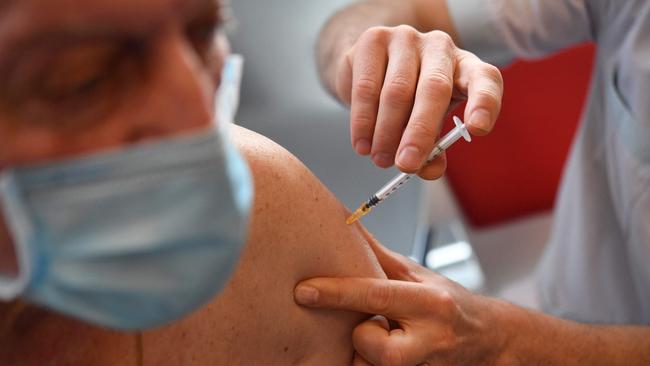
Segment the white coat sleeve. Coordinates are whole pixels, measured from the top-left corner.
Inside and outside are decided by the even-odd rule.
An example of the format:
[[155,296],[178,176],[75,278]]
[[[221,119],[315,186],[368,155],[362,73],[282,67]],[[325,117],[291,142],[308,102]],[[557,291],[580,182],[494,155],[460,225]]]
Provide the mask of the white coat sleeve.
[[532,59],[546,56],[564,48],[584,42],[594,40],[596,27],[592,0],[447,0],[449,11],[464,48],[476,54],[485,61],[498,64],[505,64],[517,58]]

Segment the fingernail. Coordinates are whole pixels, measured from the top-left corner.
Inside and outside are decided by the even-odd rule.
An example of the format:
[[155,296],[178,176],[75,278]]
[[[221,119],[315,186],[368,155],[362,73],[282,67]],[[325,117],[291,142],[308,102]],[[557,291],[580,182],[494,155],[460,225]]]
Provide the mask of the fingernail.
[[470,124],[476,128],[485,132],[490,131],[491,115],[486,109],[476,109],[470,117]]
[[317,303],[319,294],[318,290],[312,287],[306,286],[297,286],[294,292],[295,301],[301,305],[312,305]]
[[401,151],[398,158],[397,162],[400,168],[407,170],[411,170],[415,171],[415,170],[419,169],[422,162],[422,157],[418,148],[412,146],[408,146]]
[[370,153],[371,149],[371,144],[369,140],[365,139],[360,139],[358,140],[357,140],[354,147],[356,152],[361,155],[367,155]]
[[373,155],[373,160],[375,164],[383,168],[391,167],[393,163],[393,159],[391,155],[386,153],[377,153]]

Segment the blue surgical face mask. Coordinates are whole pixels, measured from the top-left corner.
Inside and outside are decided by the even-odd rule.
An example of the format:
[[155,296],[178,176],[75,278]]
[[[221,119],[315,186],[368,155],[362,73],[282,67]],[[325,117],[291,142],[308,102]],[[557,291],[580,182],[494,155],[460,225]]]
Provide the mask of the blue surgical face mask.
[[21,168],[5,172],[0,177],[0,206],[15,245],[19,264],[19,275],[11,278],[0,276],[0,299],[9,300],[18,297],[89,322],[117,329],[144,329],[177,319],[208,301],[223,287],[234,268],[244,241],[252,196],[251,178],[245,162],[225,135],[237,103],[241,59],[232,55],[224,68],[217,104],[218,124],[198,133],[144,143],[120,150],[39,166]]

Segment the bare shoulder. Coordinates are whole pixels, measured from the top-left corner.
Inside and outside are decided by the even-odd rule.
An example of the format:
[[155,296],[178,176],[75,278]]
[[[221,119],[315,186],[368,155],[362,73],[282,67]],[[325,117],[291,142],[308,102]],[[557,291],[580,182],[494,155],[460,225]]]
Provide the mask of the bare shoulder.
[[353,352],[351,340],[352,329],[367,315],[334,311],[314,311],[297,306],[293,300],[293,289],[300,280],[318,276],[336,277],[342,276],[379,277],[385,276],[368,244],[368,238],[361,226],[345,224],[347,210],[325,186],[292,154],[269,139],[237,126],[232,132],[233,140],[249,164],[254,180],[255,196],[246,244],[236,269],[227,285],[213,302],[183,321],[157,332],[148,333],[145,338],[145,358],[149,357],[154,364],[283,365],[304,365],[317,366],[349,364]]
[[[236,145],[249,164],[255,180],[255,187],[260,193],[291,194],[287,189],[282,189],[283,186],[288,186],[294,189],[300,189],[304,185],[313,190],[315,185],[322,189],[326,189],[301,161],[283,147],[266,137],[243,127],[234,126],[232,136]],[[264,199],[265,195],[259,198]]]
[[[350,241],[349,235],[355,233],[354,227],[348,227],[344,222],[349,213],[348,209],[326,188],[301,161],[281,146],[266,137],[238,126],[233,131],[233,139],[248,162],[254,178],[255,192],[255,200],[253,216],[252,236],[257,232],[271,230],[276,234],[282,236],[287,234],[274,232],[280,228],[286,233],[290,232],[295,235],[312,236],[305,230],[315,230],[320,233],[327,232],[328,236],[322,238],[333,246],[337,244],[330,235],[338,236],[341,246],[345,236]],[[279,226],[274,225],[281,222]]]

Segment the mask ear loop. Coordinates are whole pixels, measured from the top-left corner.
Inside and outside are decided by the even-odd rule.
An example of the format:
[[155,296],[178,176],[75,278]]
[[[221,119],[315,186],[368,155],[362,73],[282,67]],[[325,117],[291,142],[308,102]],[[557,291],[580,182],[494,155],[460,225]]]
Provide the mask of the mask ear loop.
[[227,56],[221,74],[221,80],[216,97],[216,107],[218,128],[223,132],[228,134],[230,130],[230,126],[235,123],[234,118],[239,105],[240,89],[243,67],[243,56],[235,54]]
[[5,301],[10,301],[15,299],[24,292],[30,282],[32,271],[31,252],[28,244],[29,242],[28,233],[32,232],[31,227],[31,223],[27,218],[25,207],[18,202],[20,194],[15,183],[15,177],[9,172],[4,172],[0,174],[0,211],[6,223],[11,238],[12,245],[14,246],[18,265],[18,275],[12,277],[0,275],[0,300]]

